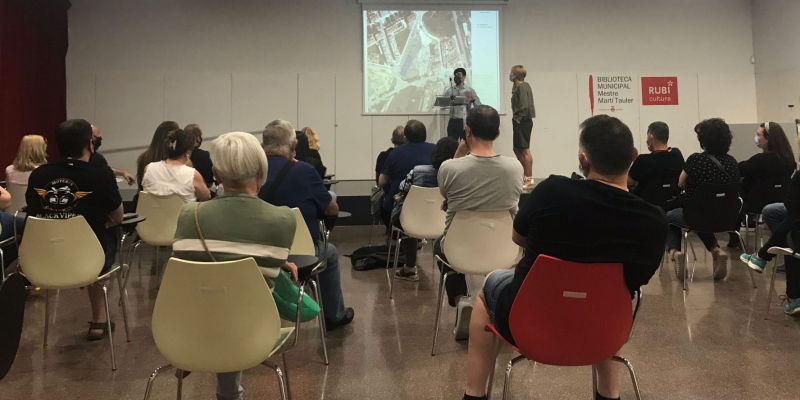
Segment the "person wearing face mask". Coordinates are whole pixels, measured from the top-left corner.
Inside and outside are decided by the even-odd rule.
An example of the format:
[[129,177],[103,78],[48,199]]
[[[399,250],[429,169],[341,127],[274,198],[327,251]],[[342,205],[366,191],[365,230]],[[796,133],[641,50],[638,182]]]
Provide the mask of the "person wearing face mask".
[[522,165],[524,172],[523,191],[529,191],[533,188],[532,165],[532,157],[530,149],[530,139],[533,123],[532,118],[535,118],[535,110],[532,90],[529,84],[524,81],[527,74],[526,69],[521,65],[513,66],[509,75],[509,79],[513,83],[511,103],[512,107],[513,115],[512,123],[513,127],[513,146],[515,155]]
[[129,186],[134,184],[136,179],[125,170],[111,167],[103,155],[97,152],[101,145],[103,138],[100,130],[95,125],[91,125],[92,131],[92,141],[95,151],[90,157],[89,162],[90,164],[98,166],[107,166],[111,168],[114,173],[114,175],[123,178]]
[[679,149],[668,146],[669,128],[667,124],[658,120],[648,126],[646,142],[650,154],[640,154],[631,166],[628,177],[628,187],[634,194],[641,195],[643,189],[653,182],[666,178],[676,183],[684,166],[684,158]]
[[742,179],[742,196],[746,204],[757,182],[767,179],[779,181],[783,183],[788,182],[792,173],[796,168],[793,151],[785,133],[779,124],[772,122],[761,123],[755,132],[754,143],[761,151],[750,158],[739,163],[739,168]]
[[[105,260],[101,275],[109,271],[114,261],[117,245],[116,234],[110,228],[120,224],[123,218],[122,201],[114,175],[109,167],[96,166],[89,162],[91,156],[95,151],[92,139],[92,129],[90,123],[81,119],[73,119],[61,123],[56,130],[56,140],[58,149],[63,159],[40,166],[31,173],[26,194],[27,211],[28,216],[51,219],[66,219],[81,215],[92,229],[105,253]],[[92,309],[92,317],[87,335],[87,340],[101,340],[108,334],[102,287],[96,283],[87,287]]]
[[450,107],[450,117],[447,128],[448,136],[457,139],[464,139],[464,126],[465,119],[469,110],[482,104],[474,89],[465,84],[467,74],[466,69],[459,67],[454,70],[451,86],[444,92],[443,96],[449,96],[452,101],[457,97],[466,97],[466,104],[460,105],[454,105]]

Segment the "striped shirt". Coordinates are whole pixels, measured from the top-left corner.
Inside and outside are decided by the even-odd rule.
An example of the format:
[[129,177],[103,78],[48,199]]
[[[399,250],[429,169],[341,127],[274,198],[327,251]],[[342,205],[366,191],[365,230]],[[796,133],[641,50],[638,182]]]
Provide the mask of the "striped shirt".
[[198,217],[199,225],[209,250],[217,261],[231,261],[253,256],[265,276],[271,278],[277,277],[281,267],[285,265],[294,238],[296,223],[293,212],[287,207],[274,206],[256,197],[237,193],[227,193],[204,203],[192,203],[185,205],[178,220],[173,248],[175,257],[188,260],[207,262],[212,260],[206,252],[197,230],[195,220],[195,209],[199,206]]

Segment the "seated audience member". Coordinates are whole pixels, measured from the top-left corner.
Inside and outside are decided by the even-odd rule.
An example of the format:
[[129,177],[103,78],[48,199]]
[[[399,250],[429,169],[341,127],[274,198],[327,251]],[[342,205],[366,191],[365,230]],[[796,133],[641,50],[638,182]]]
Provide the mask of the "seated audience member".
[[641,195],[643,189],[655,181],[666,179],[677,184],[681,172],[684,166],[684,158],[679,149],[668,146],[669,128],[665,122],[652,122],[648,128],[646,142],[650,154],[640,154],[631,166],[628,177],[628,187],[634,194]]
[[327,169],[323,164],[319,150],[319,136],[316,131],[309,127],[306,127],[298,132],[298,143],[296,151],[296,159],[299,161],[304,161],[310,164],[315,168],[322,178],[326,176]]
[[[413,186],[428,187],[438,187],[437,173],[442,163],[453,157],[458,146],[458,141],[450,137],[442,137],[434,147],[431,156],[431,165],[419,165],[414,167],[400,184],[398,192],[396,196],[397,202],[392,211],[391,218],[392,224],[401,228],[400,219],[404,199]],[[416,264],[418,240],[408,237],[401,240],[401,246],[404,256],[405,264],[403,268],[397,269],[396,274],[397,278],[412,281],[419,281]]]
[[263,145],[268,159],[269,171],[267,182],[259,191],[258,197],[272,205],[295,207],[300,210],[313,239],[317,242],[317,257],[326,259],[327,267],[319,276],[323,310],[328,330],[333,330],[350,323],[355,315],[353,309],[345,306],[341,286],[338,250],[329,242],[324,249],[319,228],[318,221],[327,216],[335,216],[339,213],[336,201],[326,189],[320,176],[310,164],[300,161],[294,161],[291,157],[296,141],[295,131],[290,122],[282,120],[276,120],[269,123],[263,131]]
[[10,193],[0,186],[0,241],[4,240],[10,237],[14,234],[14,217],[10,214],[5,212],[4,210],[9,207],[11,201],[11,197]]
[[382,207],[382,219],[385,225],[389,228],[391,211],[394,205],[394,197],[398,191],[399,184],[416,165],[430,165],[433,144],[425,142],[426,138],[426,126],[418,120],[409,120],[404,129],[404,135],[407,143],[396,148],[388,155],[379,176],[378,184],[385,192]]
[[378,183],[380,174],[383,169],[386,160],[393,150],[407,142],[404,135],[404,126],[397,126],[392,133],[391,142],[393,146],[384,151],[380,152],[376,160],[375,176],[376,184]]
[[[97,237],[105,253],[106,258],[101,274],[106,273],[113,264],[117,245],[116,234],[108,228],[118,225],[122,221],[123,215],[122,202],[115,177],[110,168],[90,164],[89,160],[94,150],[91,125],[86,121],[79,118],[62,122],[56,129],[57,146],[63,159],[40,166],[31,173],[26,194],[27,208],[28,215],[40,218],[65,219],[81,215],[85,218]],[[103,298],[103,291],[100,285],[94,284],[87,287],[92,309],[92,317],[87,340],[101,340],[108,334]],[[52,201],[55,197],[61,201]]]
[[[510,310],[517,293],[536,258],[541,254],[576,262],[591,263],[622,263],[626,285],[632,294],[647,282],[659,267],[666,230],[663,212],[627,191],[627,168],[637,154],[629,128],[616,118],[598,114],[581,123],[579,162],[586,180],[574,180],[559,176],[552,176],[536,186],[528,199],[522,206],[514,221],[513,241],[525,249],[524,256],[515,269],[494,271],[487,277],[472,314],[467,363],[467,386],[464,399],[486,399],[486,383],[497,355],[494,335],[483,328],[487,323],[494,323],[505,339],[514,344],[509,327]],[[619,397],[619,364],[609,360],[598,365],[598,384],[595,399],[613,399]]]
[[28,180],[31,172],[40,166],[47,163],[47,143],[44,137],[39,135],[25,135],[21,140],[18,149],[17,155],[12,164],[7,166],[5,170],[7,182],[22,185],[28,185]]
[[180,129],[169,132],[166,138],[167,148],[167,160],[149,163],[145,170],[142,182],[143,190],[149,193],[161,196],[176,194],[187,202],[209,200],[210,192],[199,172],[188,165],[190,154],[195,145],[195,137]]
[[[268,168],[266,157],[257,139],[250,134],[242,132],[233,132],[222,135],[212,142],[210,155],[214,165],[214,173],[217,179],[226,188],[223,194],[208,202],[187,204],[179,217],[173,248],[176,257],[194,261],[231,261],[253,256],[270,285],[282,268],[289,269],[296,280],[296,266],[286,261],[294,238],[296,223],[292,211],[286,207],[277,207],[260,200],[256,195],[266,179]],[[240,384],[241,372],[218,373],[217,398],[222,399],[241,399],[244,391]],[[210,255],[202,244],[202,240],[206,241]],[[270,250],[260,252],[259,246]],[[202,234],[202,239],[198,233],[198,223]]]
[[[756,272],[763,273],[767,263],[775,256],[767,252],[770,247],[789,247],[795,249],[800,249],[800,205],[800,172],[796,172],[792,175],[784,205],[788,213],[788,218],[774,229],[770,238],[756,253],[751,254],[743,253],[739,259]],[[786,292],[787,302],[784,307],[785,314],[796,316],[800,316],[800,260],[786,256],[785,260],[786,270]]]
[[[739,181],[740,177],[737,160],[728,154],[732,139],[732,135],[728,125],[725,121],[719,118],[705,119],[694,127],[697,137],[703,152],[693,154],[687,159],[680,176],[678,186],[684,190],[679,199],[683,205],[691,198],[700,186],[707,184],[724,184]],[[685,267],[685,259],[681,251],[681,228],[687,226],[683,216],[683,208],[677,208],[667,212],[666,217],[669,224],[666,246],[670,258],[676,263],[679,279],[683,279],[683,271]],[[712,253],[713,261],[713,275],[715,280],[722,280],[727,274],[727,255],[719,246],[713,233],[697,233],[706,248]]]
[[173,121],[163,121],[156,129],[151,140],[150,144],[146,150],[138,156],[136,164],[137,164],[136,180],[139,186],[139,190],[142,190],[142,182],[146,166],[151,163],[166,160],[167,158],[167,144],[166,139],[169,132],[180,129],[179,125]]
[[294,159],[298,161],[303,161],[313,166],[322,179],[325,176],[327,169],[322,163],[321,157],[318,152],[312,152],[309,146],[309,139],[303,131],[296,131],[296,136],[297,144],[294,153]]
[[[469,111],[466,121],[465,140],[461,142],[460,148],[470,153],[461,157],[456,152],[456,158],[444,162],[438,172],[438,180],[441,193],[445,200],[446,218],[446,228],[450,223],[457,212],[462,210],[483,211],[509,211],[512,215],[516,214],[523,183],[523,168],[517,159],[497,154],[493,145],[495,139],[499,136],[500,120],[498,112],[490,106],[480,105]],[[455,331],[457,340],[467,339],[468,333],[468,321],[472,306],[466,298],[467,292],[465,277],[461,274],[451,274],[446,281],[446,288],[450,305],[458,305]],[[442,242],[447,240],[447,227],[441,239],[435,243],[434,251],[446,258],[447,254],[442,254]],[[451,270],[442,265],[442,274]]]
[[185,132],[195,137],[195,145],[190,156],[191,166],[197,170],[203,178],[204,181],[207,187],[211,188],[214,184],[213,165],[209,152],[200,148],[203,141],[202,135],[204,135],[198,124],[189,124],[184,129]]
[[89,162],[100,166],[107,166],[111,168],[115,175],[124,179],[128,185],[133,185],[136,179],[124,170],[111,167],[103,155],[97,151],[101,146],[103,138],[100,130],[94,125],[92,125],[92,139],[95,150],[90,159]]

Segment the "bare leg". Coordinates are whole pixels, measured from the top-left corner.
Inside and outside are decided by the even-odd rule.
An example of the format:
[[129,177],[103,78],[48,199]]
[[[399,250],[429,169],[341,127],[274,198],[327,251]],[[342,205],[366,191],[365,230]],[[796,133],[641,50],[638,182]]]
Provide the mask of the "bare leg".
[[619,384],[623,366],[619,363],[612,360],[608,360],[596,365],[598,375],[597,392],[602,396],[608,398],[620,398]]
[[468,347],[467,372],[467,385],[466,394],[479,397],[485,395],[487,382],[499,350],[495,343],[496,338],[493,333],[485,330],[485,325],[491,322],[481,292],[478,297],[474,302],[470,323],[470,331]]
[[104,297],[101,283],[94,283],[96,284],[88,285],[87,290],[92,310],[92,322],[99,323],[106,322],[106,318],[104,302]]
[[522,165],[524,172],[524,177],[532,177],[532,155],[529,149],[514,149],[515,155]]

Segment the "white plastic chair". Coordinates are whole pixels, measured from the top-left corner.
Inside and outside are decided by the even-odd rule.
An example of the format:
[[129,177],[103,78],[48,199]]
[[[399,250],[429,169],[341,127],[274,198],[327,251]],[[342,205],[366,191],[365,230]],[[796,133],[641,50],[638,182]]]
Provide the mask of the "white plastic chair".
[[509,211],[497,211],[487,212],[466,210],[457,212],[454,216],[442,243],[442,250],[448,261],[436,256],[438,260],[454,270],[442,275],[439,289],[433,341],[431,355],[435,355],[435,347],[438,334],[445,284],[448,276],[454,273],[461,273],[467,275],[479,275],[484,276],[495,270],[512,268],[520,258],[521,248],[512,241],[513,219]]
[[[112,370],[116,370],[115,356],[108,300],[108,279],[116,275],[118,286],[122,288],[120,266],[115,266],[105,274],[99,276],[105,262],[104,252],[95,234],[82,216],[67,219],[44,219],[33,217],[27,218],[24,236],[21,244],[19,258],[21,271],[33,286],[41,288],[45,293],[45,318],[43,347],[47,348],[49,320],[49,290],[73,289],[101,283],[104,296],[108,335],[111,356]],[[123,296],[122,301],[123,317],[127,340],[130,341],[127,317],[127,303]]]
[[26,207],[26,194],[28,186],[9,182],[7,184],[7,190],[11,196],[11,202],[9,206],[5,211],[10,214],[13,214],[21,210]]
[[[320,308],[320,312],[318,316],[318,321],[320,336],[323,352],[323,360],[325,365],[329,364],[326,341],[326,330],[323,306],[318,278],[318,274],[324,270],[326,261],[323,257],[317,259],[316,263],[312,268],[307,279],[300,277],[301,281],[299,285],[301,299],[304,293],[306,284],[310,284],[317,302]],[[292,208],[296,223],[295,236],[290,251],[290,255],[303,256],[311,256],[316,258],[316,248],[311,234],[299,208]]]
[[[177,195],[160,196],[140,191],[136,210],[136,214],[146,219],[137,225],[136,230],[139,240],[133,246],[133,255],[128,259],[133,260],[139,247],[144,243],[155,247],[154,263],[160,275],[159,251],[161,247],[167,247],[173,244],[178,219],[185,203],[183,199]],[[138,266],[141,270],[141,262]]]
[[[276,305],[267,284],[253,258],[224,262],[195,262],[171,258],[167,264],[160,289],[155,304],[152,320],[152,331],[156,347],[170,364],[158,368],[149,376],[144,399],[149,399],[155,377],[165,369],[173,367],[181,371],[220,373],[246,370],[262,364],[274,370],[278,376],[282,399],[288,399],[287,380],[281,368],[265,361],[271,357],[286,350],[288,339],[296,328],[282,328]],[[178,400],[181,396],[183,374],[180,373],[178,383]]]
[[[393,263],[391,272],[387,264],[387,273],[392,273],[389,279],[390,285],[388,298],[393,299],[393,291],[400,251],[400,242],[404,236],[420,240],[428,240],[432,241],[439,238],[444,233],[446,222],[446,214],[441,208],[444,200],[438,187],[424,187],[413,185],[406,196],[400,215],[400,223],[402,229],[392,225],[392,234],[389,238],[397,237],[394,249]],[[392,259],[392,240],[389,240],[389,256],[386,260]],[[433,265],[436,261],[432,260]]]

